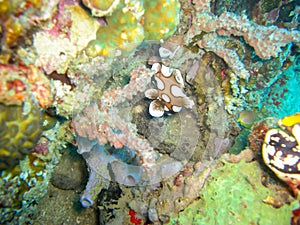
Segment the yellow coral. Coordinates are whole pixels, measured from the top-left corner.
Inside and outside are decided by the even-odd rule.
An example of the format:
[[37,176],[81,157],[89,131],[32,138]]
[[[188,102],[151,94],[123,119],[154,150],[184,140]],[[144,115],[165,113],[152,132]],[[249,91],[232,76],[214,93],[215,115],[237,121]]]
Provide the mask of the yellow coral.
[[21,106],[7,106],[0,104],[0,166],[0,170],[6,169],[9,166],[15,164],[27,154],[29,150],[33,148],[39,139],[42,131],[42,122],[41,113],[38,107],[33,104],[29,103],[25,103]]
[[92,13],[93,16],[97,16],[100,17],[108,15],[112,15],[111,14],[119,4],[120,0],[104,0],[106,1],[100,0],[84,0],[82,1],[85,6],[91,9]]
[[144,24],[145,34],[145,39],[150,40],[157,40],[164,39],[168,37],[174,33],[176,29],[176,27],[179,23],[179,17],[180,5],[178,0],[160,0],[156,1],[148,0],[144,2],[145,12],[145,20]]
[[[118,8],[112,15],[112,16],[107,18],[108,26],[104,27],[100,27],[97,33],[97,38],[89,43],[86,49],[87,55],[94,57],[98,55],[110,56],[114,56],[116,54],[116,50],[130,50],[140,44],[144,37],[144,31],[142,25],[138,22],[140,22],[140,13],[142,13],[142,7],[136,7],[135,11],[131,10],[123,3],[118,6]],[[138,11],[141,10],[141,12]]]
[[152,40],[158,40],[167,38],[174,33],[179,22],[179,15],[180,5],[178,0],[154,0],[156,1],[148,0],[144,1],[138,0],[132,0],[128,1],[122,0],[118,5],[111,16],[107,17],[107,26],[103,27],[100,27],[97,33],[97,38],[89,43],[86,49],[87,55],[94,57],[98,55],[111,56],[116,55],[118,49],[125,52],[133,49],[145,39]]

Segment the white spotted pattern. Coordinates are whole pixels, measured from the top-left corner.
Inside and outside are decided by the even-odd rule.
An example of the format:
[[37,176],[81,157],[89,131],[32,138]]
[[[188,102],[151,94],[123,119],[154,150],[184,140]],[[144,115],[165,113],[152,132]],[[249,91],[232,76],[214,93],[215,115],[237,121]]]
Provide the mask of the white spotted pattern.
[[171,101],[170,97],[166,94],[163,93],[161,96],[164,101],[169,103]]
[[172,85],[171,88],[171,94],[175,97],[185,97],[185,95],[180,87],[176,86],[177,85]]
[[155,77],[156,84],[158,89],[160,90],[164,90],[165,86],[163,81],[157,77]]
[[172,70],[168,67],[164,65],[162,65],[161,72],[165,77],[170,77],[172,74]]
[[182,107],[174,105],[172,107],[173,112],[177,112],[181,111]]
[[173,73],[174,73],[175,78],[177,82],[183,86],[184,85],[184,81],[180,71],[177,69],[175,69]]

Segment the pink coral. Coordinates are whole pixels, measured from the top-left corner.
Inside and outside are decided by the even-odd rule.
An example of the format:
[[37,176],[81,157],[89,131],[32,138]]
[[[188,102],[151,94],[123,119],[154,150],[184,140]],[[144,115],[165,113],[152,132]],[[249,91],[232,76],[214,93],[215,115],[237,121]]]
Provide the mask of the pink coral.
[[300,32],[295,30],[290,31],[286,29],[275,26],[262,26],[250,21],[246,16],[238,16],[232,13],[226,12],[223,13],[218,17],[214,15],[208,10],[204,11],[202,10],[198,15],[198,16],[194,18],[193,25],[188,33],[188,40],[196,34],[203,32],[216,32],[222,36],[228,36],[232,35],[237,36],[242,36],[247,43],[254,48],[256,53],[260,58],[264,58],[277,57],[281,51],[281,47],[283,47],[292,42],[299,42],[300,38]]
[[134,95],[145,90],[150,81],[153,72],[144,67],[140,67],[130,72],[131,77],[130,82],[122,88],[119,87],[115,89],[106,90],[97,104],[92,104],[86,108],[83,112],[73,119],[73,125],[78,135],[89,139],[91,141],[96,139],[99,145],[103,145],[108,143],[118,149],[126,146],[129,148],[134,149],[137,155],[140,159],[140,164],[146,165],[155,161],[155,152],[147,140],[138,137],[137,131],[135,125],[123,120],[118,114],[118,105],[128,99],[132,99]]
[[49,150],[49,141],[45,138],[41,138],[32,151],[34,153],[45,156],[48,154]]
[[53,100],[53,93],[51,93],[51,87],[50,83],[48,79],[41,70],[36,67],[32,65],[27,66],[20,63],[20,65],[6,64],[0,64],[0,102],[10,105],[15,104],[19,105],[23,103],[22,102],[30,100],[33,95],[39,104],[42,108],[47,108],[52,104]]

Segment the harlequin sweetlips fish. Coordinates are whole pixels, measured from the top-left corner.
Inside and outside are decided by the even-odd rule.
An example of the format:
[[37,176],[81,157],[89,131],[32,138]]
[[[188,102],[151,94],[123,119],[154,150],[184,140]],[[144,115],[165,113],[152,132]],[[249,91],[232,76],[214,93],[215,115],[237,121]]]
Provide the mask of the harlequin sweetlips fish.
[[163,116],[165,112],[169,113],[173,113],[178,112],[184,107],[189,108],[193,108],[194,102],[186,96],[183,89],[184,87],[184,82],[180,70],[172,68],[160,63],[155,62],[152,66],[152,70],[156,72],[154,76],[154,82],[157,89],[149,89],[145,92],[145,96],[150,99],[154,100],[150,103],[149,110],[150,115],[154,117],[159,117]]
[[266,134],[264,142],[262,149],[262,153],[263,159],[265,163],[280,179],[284,181],[292,188],[293,192],[297,195],[300,189],[300,112],[290,116],[287,116],[279,120],[278,125],[285,130],[277,129],[270,129]]

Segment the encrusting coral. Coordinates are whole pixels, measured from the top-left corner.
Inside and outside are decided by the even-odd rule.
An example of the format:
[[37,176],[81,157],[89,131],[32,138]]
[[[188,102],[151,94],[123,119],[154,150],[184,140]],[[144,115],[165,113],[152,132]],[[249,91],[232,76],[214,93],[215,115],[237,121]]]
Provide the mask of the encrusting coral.
[[261,170],[259,164],[255,162],[246,163],[243,159],[240,163],[232,164],[224,161],[224,165],[212,171],[210,176],[201,192],[201,198],[193,203],[177,216],[172,218],[168,224],[240,224],[242,222],[246,224],[260,223],[265,224],[272,224],[276,220],[278,224],[289,224],[292,210],[298,206],[297,200],[290,205],[285,205],[281,208],[277,208],[265,203],[268,199],[272,198],[273,193],[261,183]]
[[267,27],[259,25],[252,23],[248,20],[246,16],[238,16],[232,13],[225,12],[218,17],[212,15],[208,13],[201,13],[197,18],[189,33],[200,32],[193,29],[198,29],[205,32],[215,32],[222,36],[228,36],[232,35],[237,36],[242,36],[246,42],[248,44],[254,48],[256,54],[261,58],[266,59],[272,57],[277,57],[279,52],[283,51],[281,48],[292,42],[299,42],[300,36],[300,32],[295,30],[291,31],[283,28],[279,28],[276,26],[271,26]]
[[[99,145],[104,145],[108,143],[118,149],[127,146],[135,150],[140,159],[140,163],[146,165],[155,159],[153,150],[145,140],[136,137],[136,130],[133,125],[128,125],[122,121],[122,118],[118,117],[118,113],[115,107],[119,104],[127,99],[132,99],[134,95],[138,92],[145,90],[146,86],[150,81],[153,72],[143,67],[141,67],[131,72],[130,83],[123,87],[112,90],[106,90],[97,104],[93,104],[88,107],[80,114],[73,119],[73,125],[79,136],[84,137],[91,141],[93,140],[97,140]],[[80,149],[80,146],[78,152],[82,153],[90,150]],[[94,130],[90,128],[94,126]]]
[[[191,43],[195,43],[201,49],[214,52],[218,56],[223,59],[228,66],[225,74],[228,78],[230,88],[230,92],[225,91],[226,110],[230,113],[236,112],[236,110],[249,108],[249,103],[253,103],[254,108],[255,94],[264,96],[260,93],[255,93],[256,89],[267,88],[278,77],[284,68],[279,66],[290,59],[287,58],[292,51],[290,47],[298,45],[300,38],[300,32],[293,27],[283,28],[274,25],[264,26],[249,20],[243,11],[240,15],[229,12],[223,11],[216,16],[213,11],[220,10],[213,7],[213,1],[209,0],[203,1],[195,1],[193,6],[195,10],[192,20],[193,22],[184,38],[186,46],[195,46]],[[296,26],[298,23],[290,24]],[[252,54],[254,48],[255,55]],[[296,13],[297,8],[293,9]],[[237,43],[232,45],[233,42]]]
[[[113,1],[107,9],[110,11],[104,13],[110,15],[106,17],[107,26],[101,26],[98,30],[96,39],[89,43],[86,49],[86,53],[90,56],[104,55],[105,56],[113,56],[118,53],[118,50],[125,51],[132,50],[144,40],[156,40],[165,39],[174,33],[179,22],[179,15],[180,5],[177,0],[169,0],[157,1],[145,0],[147,1],[136,0],[126,1],[123,0],[119,1]],[[103,12],[97,8],[98,1],[87,1],[89,0],[83,2],[92,10],[93,15],[103,15]]]
[[10,166],[16,164],[27,155],[29,151],[33,148],[38,141],[42,132],[42,121],[41,112],[38,106],[33,103],[28,102],[18,106],[6,106],[0,103],[0,166],[0,170],[6,169]]
[[[118,150],[124,148],[133,149],[136,160],[136,165],[141,165],[145,170],[150,169],[156,158],[156,153],[147,140],[139,137],[135,125],[123,120],[118,114],[118,110],[117,106],[126,100],[130,100],[139,92],[143,92],[150,81],[153,72],[142,66],[131,71],[130,76],[130,82],[122,88],[110,89],[104,91],[99,102],[90,105],[74,118],[72,122],[74,128],[79,137],[78,140],[78,152],[84,155],[91,170],[92,170],[89,182],[87,186],[88,192],[94,192],[92,188],[96,188],[95,184],[97,180],[100,180],[99,175],[95,176],[101,166],[101,165],[94,166],[96,159],[100,160],[102,165],[106,167],[105,162],[114,167],[113,161],[110,160],[110,157],[105,154],[105,149],[102,154],[97,146],[102,149],[105,144],[109,144]],[[83,197],[83,205],[87,202],[86,197]],[[138,179],[133,181],[133,183],[140,182]],[[93,198],[87,201],[93,203]],[[93,157],[90,156],[97,154],[99,156]],[[106,174],[105,170],[101,171],[101,173]]]
[[27,66],[22,64],[18,65],[0,64],[0,102],[1,102],[7,105],[21,105],[25,101],[36,100],[41,107],[44,108],[49,107],[52,103],[53,99],[53,95],[49,79],[44,75],[43,71],[37,68],[32,65]]

